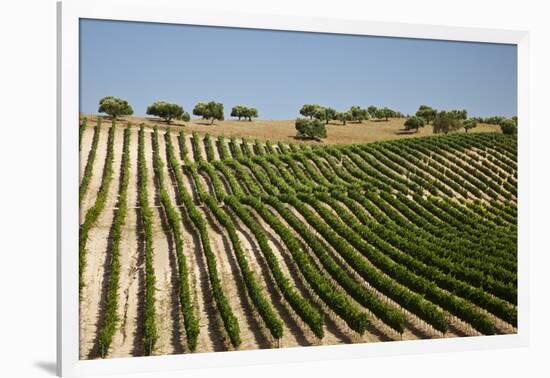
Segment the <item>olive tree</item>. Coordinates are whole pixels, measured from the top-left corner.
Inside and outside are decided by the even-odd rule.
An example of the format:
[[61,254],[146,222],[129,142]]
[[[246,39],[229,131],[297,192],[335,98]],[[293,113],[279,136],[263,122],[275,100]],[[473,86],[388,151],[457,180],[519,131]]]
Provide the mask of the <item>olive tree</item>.
[[378,109],[376,106],[372,105],[368,106],[367,110],[371,117],[374,118],[376,117],[376,113]]
[[478,124],[477,120],[473,118],[469,118],[469,119],[463,121],[462,124],[466,134],[468,131],[469,130],[475,128]]
[[361,106],[351,106],[348,112],[351,114],[352,121],[355,121],[360,123],[364,120],[368,120],[370,118],[368,110],[360,107]]
[[316,120],[324,121],[327,125],[331,120],[336,119],[337,111],[334,109],[329,107],[317,106],[316,110],[313,116]]
[[210,119],[212,125],[214,122],[214,120],[224,120],[224,111],[223,104],[212,101],[207,103],[203,102],[196,104],[193,110],[193,115],[202,116],[203,119]]
[[450,132],[458,130],[462,127],[462,123],[455,112],[451,111],[442,111],[438,112],[433,122],[433,131],[435,134],[442,133],[446,134]]
[[297,137],[304,138],[314,139],[319,140],[327,136],[325,124],[317,119],[310,119],[298,118],[295,123],[295,127],[297,131]]
[[515,120],[513,119],[504,119],[500,124],[501,129],[504,134],[514,135],[517,134],[517,124]]
[[230,115],[233,117],[237,117],[239,121],[243,118],[247,119],[252,122],[252,118],[257,118],[258,116],[258,112],[256,108],[249,107],[242,105],[237,105],[233,107]]
[[169,125],[172,119],[187,121],[191,120],[190,119],[189,114],[179,105],[174,103],[170,103],[163,101],[158,101],[147,107],[146,114],[156,116],[165,120]]
[[352,113],[349,111],[345,111],[347,112],[340,112],[336,114],[335,119],[339,121],[345,126],[348,121],[352,121],[353,119]]
[[378,109],[377,109],[375,113],[376,114],[376,118],[381,119],[385,119],[385,121],[388,121],[389,117],[390,117],[394,116],[395,112],[392,110],[386,107]]
[[415,115],[417,116],[415,117],[421,117],[427,123],[425,124],[430,124],[435,119],[437,112],[438,111],[429,106],[425,105],[421,105],[417,111]]
[[308,118],[313,119],[317,111],[318,111],[319,105],[311,104],[307,104],[303,105],[299,112],[302,116],[306,117],[310,117]]
[[404,124],[405,128],[405,129],[409,130],[414,129],[418,132],[420,128],[425,126],[425,122],[424,118],[418,116],[414,116],[407,119]]
[[126,100],[112,96],[108,96],[103,98],[99,102],[99,106],[98,113],[106,113],[114,119],[120,116],[133,115],[133,109]]

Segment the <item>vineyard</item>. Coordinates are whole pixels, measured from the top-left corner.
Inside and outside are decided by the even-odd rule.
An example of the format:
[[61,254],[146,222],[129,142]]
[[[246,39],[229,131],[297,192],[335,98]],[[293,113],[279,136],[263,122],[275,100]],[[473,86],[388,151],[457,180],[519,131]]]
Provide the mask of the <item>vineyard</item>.
[[80,358],[87,359],[369,342],[508,334],[517,332],[517,137],[496,133],[461,133],[352,145],[295,144],[158,128],[130,123],[89,120],[80,124],[80,246],[79,250],[80,336]]

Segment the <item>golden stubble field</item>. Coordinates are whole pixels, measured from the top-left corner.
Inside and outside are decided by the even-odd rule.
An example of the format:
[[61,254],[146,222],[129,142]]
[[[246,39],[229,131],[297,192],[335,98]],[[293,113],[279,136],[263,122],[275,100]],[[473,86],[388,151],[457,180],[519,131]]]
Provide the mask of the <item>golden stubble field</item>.
[[[251,122],[232,120],[216,121],[212,126],[209,121],[198,119],[193,119],[189,122],[174,121],[168,126],[164,121],[152,118],[136,117],[125,117],[118,122],[129,121],[137,125],[143,123],[147,126],[157,125],[161,128],[169,127],[174,131],[182,130],[190,133],[194,131],[200,134],[208,133],[213,136],[224,135],[228,136],[245,137],[252,140],[257,139],[261,140],[280,141],[284,143],[331,144],[346,144],[363,143],[432,135],[432,126],[428,125],[417,133],[404,130],[405,118],[390,119],[386,121],[369,120],[361,123],[349,123],[343,126],[340,122],[328,123],[327,128],[327,138],[321,142],[313,140],[296,139],[295,120],[255,120]],[[478,127],[468,132],[500,132],[499,125],[479,124]],[[81,115],[86,117],[95,124],[97,115]]]

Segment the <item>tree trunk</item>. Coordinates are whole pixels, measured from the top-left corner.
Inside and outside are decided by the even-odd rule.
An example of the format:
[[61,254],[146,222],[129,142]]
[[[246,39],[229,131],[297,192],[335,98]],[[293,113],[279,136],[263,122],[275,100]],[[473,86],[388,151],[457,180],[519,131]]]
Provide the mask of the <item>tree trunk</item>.
[[211,120],[211,126],[214,122],[214,116]]

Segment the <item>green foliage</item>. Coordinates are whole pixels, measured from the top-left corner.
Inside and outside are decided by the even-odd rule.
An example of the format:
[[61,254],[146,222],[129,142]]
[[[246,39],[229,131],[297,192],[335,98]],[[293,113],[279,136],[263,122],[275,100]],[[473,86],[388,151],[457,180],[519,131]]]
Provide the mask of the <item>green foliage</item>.
[[126,100],[119,98],[111,96],[103,97],[99,102],[99,106],[98,113],[106,113],[114,119],[121,116],[132,115],[133,113],[133,109]]
[[368,120],[370,117],[368,110],[360,107],[361,106],[351,106],[349,110],[343,114],[349,113],[351,119],[348,120],[358,122],[360,123],[365,120]]
[[105,314],[102,322],[99,327],[98,336],[98,344],[100,356],[104,358],[107,354],[119,321],[118,306],[118,295],[120,276],[120,245],[122,228],[125,223],[128,207],[128,191],[130,171],[130,157],[129,149],[131,129],[130,122],[124,132],[124,138],[120,177],[118,207],[115,212],[110,234],[111,240],[111,248],[109,273],[105,309]]
[[404,125],[406,130],[415,129],[417,133],[418,132],[420,128],[425,126],[425,119],[419,116],[414,116],[409,118],[405,121]]
[[456,131],[462,128],[462,123],[460,118],[457,117],[462,117],[462,114],[460,114],[456,111],[442,111],[438,112],[433,122],[433,131],[435,135],[440,133],[447,134],[450,132]]
[[79,152],[81,148],[82,138],[82,137],[87,125],[87,117],[83,117],[80,121],[79,128]]
[[380,119],[385,119],[386,122],[391,117],[396,117],[398,116],[397,112],[387,107],[383,107],[385,108],[378,108],[375,112],[375,118]]
[[346,125],[348,121],[352,121],[353,120],[353,116],[351,112],[349,111],[345,111],[347,112],[340,112],[336,114],[335,119],[341,122],[342,122],[343,125]]
[[186,160],[187,159],[188,151],[189,153],[187,146],[185,142],[185,133],[182,131],[180,131],[178,137],[178,143],[180,151],[180,156],[182,160]]
[[156,116],[161,118],[165,120],[169,125],[172,119],[187,121],[191,120],[190,119],[189,114],[179,105],[174,103],[170,103],[162,101],[158,101],[147,107],[146,114]]
[[225,142],[225,137],[221,134],[218,138],[217,142],[218,152],[221,160],[224,160],[232,157]]
[[280,339],[283,334],[283,328],[281,320],[274,310],[257,281],[255,275],[247,261],[246,256],[243,250],[233,221],[218,205],[214,198],[206,194],[203,199],[212,213],[227,231],[235,253],[247,292],[260,316],[264,321],[272,336],[276,339]]
[[421,105],[417,111],[415,115],[421,118],[426,122],[424,123],[429,124],[434,121],[435,118],[437,114],[437,110],[436,110],[429,106],[425,105]]
[[168,137],[167,142],[167,147],[168,163],[176,181],[176,190],[178,195],[179,201],[183,204],[190,219],[199,234],[201,241],[202,250],[205,256],[210,284],[213,296],[216,302],[217,308],[223,322],[226,331],[233,346],[237,347],[241,344],[240,329],[238,322],[225,295],[218,273],[216,257],[211,248],[206,222],[203,216],[198,209],[186,188],[183,175],[180,164],[176,156],[170,139]]
[[477,122],[474,118],[470,118],[462,122],[463,128],[464,128],[466,133],[468,132],[468,130],[472,129],[476,127],[477,127]]
[[193,111],[193,115],[201,116],[204,119],[210,119],[212,125],[214,122],[214,120],[224,120],[224,108],[222,103],[218,103],[213,101],[207,103],[203,102],[199,103],[194,107]]
[[327,124],[332,120],[336,118],[337,113],[335,109],[328,107],[317,106],[316,110],[313,116],[314,118],[318,120],[323,121]]
[[93,173],[93,166],[94,164],[101,131],[101,120],[102,119],[98,118],[97,125],[94,130],[91,147],[88,156],[83,176],[80,183],[79,190],[79,204],[81,204],[89,186]]
[[[281,238],[292,255],[302,274],[318,296],[332,308],[346,323],[352,329],[361,334],[364,332],[368,324],[368,316],[357,306],[344,295],[316,268],[308,254],[302,249],[299,242],[288,228],[263,205],[257,198],[251,197],[246,197],[241,200],[255,209],[258,213],[277,233]],[[267,197],[263,199],[272,206],[276,207],[278,211],[284,211],[281,203],[273,197]]]
[[109,130],[107,145],[107,153],[106,153],[101,184],[96,196],[94,204],[87,210],[84,220],[80,227],[79,238],[79,293],[80,295],[85,285],[84,278],[84,273],[87,263],[87,248],[86,250],[89,232],[103,210],[105,206],[113,176],[114,147],[115,139],[115,120]]
[[324,334],[322,316],[317,309],[294,288],[283,272],[281,268],[277,257],[272,250],[268,242],[268,239],[266,234],[258,223],[245,208],[239,202],[235,197],[227,197],[225,201],[233,210],[236,214],[252,232],[257,240],[261,251],[266,260],[279,289],[292,308],[298,315],[310,328],[318,338],[322,338]]
[[202,151],[200,147],[201,141],[199,136],[197,132],[193,131],[191,141],[192,141],[193,157],[195,162],[201,161],[203,160]]
[[371,118],[372,116],[372,118],[376,117],[377,112],[378,108],[376,106],[372,105],[371,105],[367,107],[367,110]]
[[145,281],[144,320],[142,332],[142,341],[145,355],[150,355],[153,353],[158,336],[156,327],[155,288],[156,281],[154,265],[153,261],[154,257],[153,242],[153,211],[149,204],[149,198],[147,181],[148,179],[148,172],[147,163],[145,155],[145,138],[144,125],[142,124],[139,131],[138,138],[138,199],[140,207],[140,218],[138,221],[143,229],[143,240]]
[[252,121],[252,118],[257,118],[258,116],[258,112],[256,108],[249,107],[242,105],[237,105],[232,108],[231,113],[231,117],[237,117],[240,122],[241,118],[248,119],[248,121]]
[[204,142],[205,150],[207,156],[207,160],[210,161],[214,161],[215,159],[215,155],[213,146],[211,138],[209,134],[205,134],[203,141]]
[[[163,170],[164,164],[160,156],[158,137],[158,131],[155,127],[153,139],[153,165],[156,179],[159,189],[159,195],[163,210],[167,219],[175,245],[176,257],[177,263],[179,300],[183,315],[187,338],[187,345],[191,351],[195,351],[197,344],[197,340],[200,330],[199,321],[195,315],[197,308],[192,299],[189,273],[189,269],[183,249],[184,242],[182,237],[183,233],[182,226],[182,221],[178,209],[174,206],[167,190]],[[169,135],[166,133],[166,139],[169,140]]]
[[320,140],[322,138],[326,138],[327,134],[325,125],[317,119],[309,119],[311,120],[300,118],[296,120],[295,127],[297,131],[297,136],[303,138],[307,138]]
[[448,112],[451,114],[457,119],[461,121],[465,121],[468,117],[467,116],[467,110],[463,109],[464,110],[452,110]]
[[318,109],[319,105],[311,104],[306,104],[304,105],[303,105],[299,112],[302,116],[307,117],[308,117],[311,119],[313,119]]
[[517,134],[517,122],[512,119],[504,119],[500,124],[501,129],[503,134],[506,134],[513,135]]

